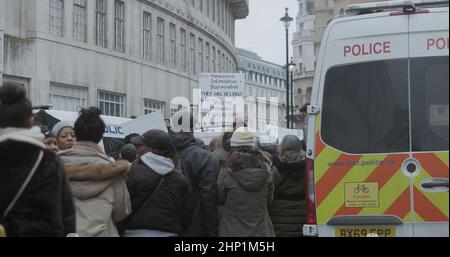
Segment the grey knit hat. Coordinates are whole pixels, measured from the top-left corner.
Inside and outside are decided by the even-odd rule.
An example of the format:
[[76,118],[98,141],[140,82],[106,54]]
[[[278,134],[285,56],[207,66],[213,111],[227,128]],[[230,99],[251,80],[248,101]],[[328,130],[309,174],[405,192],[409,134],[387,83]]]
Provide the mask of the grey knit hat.
[[256,145],[256,140],[255,133],[251,132],[249,129],[245,128],[238,128],[233,134],[231,138],[230,143],[231,147],[255,147]]
[[59,132],[63,129],[67,127],[69,127],[73,129],[74,127],[73,123],[68,122],[64,121],[62,121],[55,124],[55,125],[52,129],[52,134],[56,137],[60,136],[59,135]]

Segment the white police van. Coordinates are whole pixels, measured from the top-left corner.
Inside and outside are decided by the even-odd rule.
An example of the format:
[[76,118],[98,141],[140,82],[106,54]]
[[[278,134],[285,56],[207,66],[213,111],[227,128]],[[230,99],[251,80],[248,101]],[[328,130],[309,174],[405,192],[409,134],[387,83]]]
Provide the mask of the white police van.
[[373,3],[356,4],[346,7],[343,16],[333,19],[329,24],[323,38],[313,89],[311,104],[308,108],[307,159],[307,198],[308,207],[307,224],[303,228],[304,235],[332,237],[383,236],[449,236],[449,23],[448,1],[389,1]]

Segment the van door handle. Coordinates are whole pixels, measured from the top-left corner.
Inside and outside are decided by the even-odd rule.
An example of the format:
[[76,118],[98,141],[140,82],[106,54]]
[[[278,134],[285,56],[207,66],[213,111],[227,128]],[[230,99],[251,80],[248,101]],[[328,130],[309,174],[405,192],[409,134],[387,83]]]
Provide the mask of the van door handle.
[[421,187],[429,190],[435,188],[449,188],[449,179],[438,178],[434,178],[432,179],[428,179],[421,182]]

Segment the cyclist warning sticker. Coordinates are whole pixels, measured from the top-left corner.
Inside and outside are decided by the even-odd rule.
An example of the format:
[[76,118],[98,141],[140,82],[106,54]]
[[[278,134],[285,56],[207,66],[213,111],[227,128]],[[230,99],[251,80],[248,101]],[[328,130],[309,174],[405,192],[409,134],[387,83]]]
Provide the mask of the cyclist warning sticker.
[[379,194],[378,183],[374,182],[366,182],[362,183],[345,183],[345,203],[346,207],[353,208],[366,208],[379,207]]

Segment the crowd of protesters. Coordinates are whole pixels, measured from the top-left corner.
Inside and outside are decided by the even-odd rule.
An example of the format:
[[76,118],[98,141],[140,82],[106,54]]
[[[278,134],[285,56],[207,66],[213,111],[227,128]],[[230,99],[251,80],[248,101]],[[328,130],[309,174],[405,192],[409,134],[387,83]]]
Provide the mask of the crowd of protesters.
[[[176,133],[171,131],[151,130],[141,135],[135,134],[128,135],[124,140],[119,161],[109,157],[99,145],[105,130],[105,124],[100,116],[101,112],[96,106],[81,110],[75,125],[59,121],[51,130],[39,129],[32,114],[32,105],[22,87],[5,84],[0,89],[0,234],[14,237],[31,236],[134,237],[245,237],[300,236],[305,217],[305,156],[301,141],[295,136],[286,136],[278,148],[266,152],[258,143],[255,133],[245,127],[235,128],[233,132],[226,132],[206,145],[194,136],[194,115],[180,115],[178,123],[190,123],[190,130]],[[186,121],[181,119],[191,117]]]

